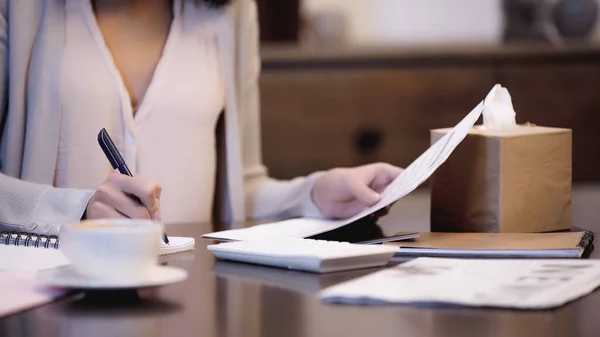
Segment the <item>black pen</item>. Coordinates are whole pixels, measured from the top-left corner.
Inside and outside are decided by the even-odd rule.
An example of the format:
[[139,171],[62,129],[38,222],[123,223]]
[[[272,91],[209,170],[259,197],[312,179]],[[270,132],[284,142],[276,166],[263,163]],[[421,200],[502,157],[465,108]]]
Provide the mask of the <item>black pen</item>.
[[[102,128],[98,135],[98,140],[99,144],[110,163],[113,169],[118,169],[121,174],[130,176],[131,177],[133,176],[127,165],[124,160],[105,128]],[[169,241],[166,233],[163,233],[163,241],[169,245]],[[132,196],[138,202],[143,205],[143,204],[139,198]]]

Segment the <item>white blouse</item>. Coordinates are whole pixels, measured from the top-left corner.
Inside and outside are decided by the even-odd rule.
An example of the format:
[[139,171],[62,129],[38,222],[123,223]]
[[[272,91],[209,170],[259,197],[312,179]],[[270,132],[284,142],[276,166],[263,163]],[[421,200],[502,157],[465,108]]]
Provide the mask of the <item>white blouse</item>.
[[216,160],[215,126],[225,103],[225,85],[222,77],[215,38],[210,27],[197,20],[200,8],[183,8],[188,5],[180,0],[174,0],[174,17],[164,50],[145,95],[134,116],[128,92],[97,24],[90,0],[66,0],[66,44],[58,83],[62,105],[58,161],[55,180],[56,187],[96,189],[107,177],[112,169],[97,142],[97,134],[103,126],[108,131],[132,172],[150,177],[162,183],[161,211],[164,222],[210,222],[215,186]]

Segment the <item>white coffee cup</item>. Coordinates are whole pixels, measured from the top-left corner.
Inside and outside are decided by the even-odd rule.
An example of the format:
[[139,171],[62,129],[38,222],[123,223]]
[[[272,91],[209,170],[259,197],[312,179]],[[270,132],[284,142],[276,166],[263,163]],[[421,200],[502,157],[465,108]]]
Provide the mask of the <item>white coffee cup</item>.
[[93,278],[128,280],[144,279],[158,264],[163,229],[159,223],[149,220],[119,219],[101,219],[97,220],[87,220],[62,226],[59,234],[60,240],[60,249],[76,271],[82,275]]

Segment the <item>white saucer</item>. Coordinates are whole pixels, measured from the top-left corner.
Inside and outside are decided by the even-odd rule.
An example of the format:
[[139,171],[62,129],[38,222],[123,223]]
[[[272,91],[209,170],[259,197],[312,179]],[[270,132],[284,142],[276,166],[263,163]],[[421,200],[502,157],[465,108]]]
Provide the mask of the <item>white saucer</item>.
[[67,266],[48,269],[38,272],[38,281],[48,286],[66,288],[89,289],[117,289],[140,288],[164,285],[181,281],[187,278],[187,273],[184,269],[166,266],[157,266],[151,270],[148,274],[136,279],[105,279],[91,278],[80,274],[69,265]]

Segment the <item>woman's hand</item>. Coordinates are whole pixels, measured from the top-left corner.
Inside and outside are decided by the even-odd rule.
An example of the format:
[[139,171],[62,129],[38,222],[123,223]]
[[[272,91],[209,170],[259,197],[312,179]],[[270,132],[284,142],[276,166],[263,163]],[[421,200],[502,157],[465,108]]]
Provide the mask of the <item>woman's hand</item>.
[[312,198],[315,203],[323,215],[329,218],[347,218],[355,215],[367,208],[376,204],[381,198],[380,194],[402,171],[402,169],[385,163],[376,163],[353,168],[341,168],[333,169],[318,177],[315,182],[312,192]]
[[[84,214],[84,218],[88,219],[111,218],[129,218],[161,220],[160,207],[160,203],[161,185],[158,183],[148,178],[140,176],[130,177],[113,171],[109,176],[105,182],[101,185],[91,198]],[[136,196],[140,201],[134,200]]]

